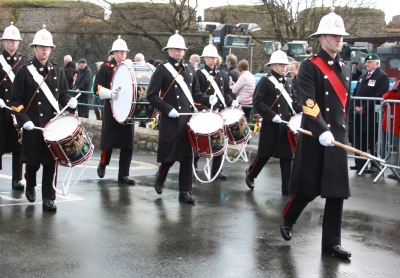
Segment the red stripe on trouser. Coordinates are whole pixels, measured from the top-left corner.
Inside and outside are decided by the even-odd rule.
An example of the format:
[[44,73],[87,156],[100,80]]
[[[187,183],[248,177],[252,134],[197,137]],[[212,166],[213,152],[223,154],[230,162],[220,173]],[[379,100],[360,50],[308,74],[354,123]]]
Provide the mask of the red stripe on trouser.
[[159,169],[157,173],[157,177],[159,177],[159,176],[162,171],[162,162],[159,167]]
[[286,214],[294,200],[296,196],[296,194],[294,194],[291,198],[287,205],[286,206],[284,211],[282,215],[283,219],[284,218]]
[[251,174],[256,166],[258,162],[259,158],[257,156],[253,164],[253,166],[248,173],[249,174]]
[[101,157],[101,164],[104,165],[105,165],[106,161],[105,162],[107,154],[107,150],[102,150]]

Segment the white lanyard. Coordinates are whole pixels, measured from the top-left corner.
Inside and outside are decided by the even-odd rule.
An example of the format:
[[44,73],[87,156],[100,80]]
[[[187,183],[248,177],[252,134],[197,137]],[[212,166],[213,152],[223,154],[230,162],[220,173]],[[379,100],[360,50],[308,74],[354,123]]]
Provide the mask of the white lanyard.
[[223,96],[220,90],[213,77],[203,68],[201,71],[206,77],[207,79],[211,84],[214,90],[214,91],[221,101],[224,106],[224,109],[226,106],[225,101]]
[[7,63],[3,55],[1,53],[0,56],[0,64],[1,64],[3,69],[6,73],[10,79],[12,83],[13,83],[15,76],[10,65]]
[[271,75],[267,77],[269,78],[268,79],[274,84],[277,89],[279,89],[291,109],[293,114],[295,114],[295,112],[292,106],[292,102],[293,102],[291,98],[283,86],[283,84],[279,82],[278,81],[273,75]]

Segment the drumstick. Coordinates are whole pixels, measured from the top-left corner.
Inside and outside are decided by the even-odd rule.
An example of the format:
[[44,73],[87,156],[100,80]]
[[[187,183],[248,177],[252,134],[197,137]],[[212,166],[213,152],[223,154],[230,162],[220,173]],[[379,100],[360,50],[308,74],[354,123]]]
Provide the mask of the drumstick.
[[[370,158],[374,160],[376,160],[383,163],[386,163],[386,161],[377,157],[374,156],[366,152],[364,152],[355,148],[341,143],[335,140],[332,140],[332,144],[338,147],[344,148],[345,149],[349,151],[360,155],[364,157]],[[295,126],[297,131],[301,132],[307,135],[312,137],[312,133],[310,131],[302,129],[303,128],[298,127],[298,126],[282,120],[281,122],[286,124],[288,125]]]
[[13,109],[7,106],[5,106],[3,107],[9,110],[11,110]]
[[179,113],[178,112],[179,116],[184,115],[193,115],[197,113],[195,112],[191,112],[193,113]]
[[[52,122],[60,115],[68,108],[68,103],[55,117],[50,120],[50,122]],[[79,97],[81,94],[82,93],[78,93],[74,98],[75,99],[79,98]]]
[[33,129],[37,129],[43,131],[54,131],[52,130],[47,129],[43,128],[34,126]]

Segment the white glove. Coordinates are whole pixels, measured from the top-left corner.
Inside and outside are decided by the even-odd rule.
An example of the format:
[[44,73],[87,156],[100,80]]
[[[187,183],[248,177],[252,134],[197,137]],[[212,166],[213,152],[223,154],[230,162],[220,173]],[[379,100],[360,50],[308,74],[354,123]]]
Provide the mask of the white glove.
[[34,125],[32,121],[29,121],[23,124],[23,128],[27,130],[33,130],[34,126]]
[[168,116],[172,118],[180,117],[179,116],[179,114],[176,109],[172,109],[169,113]]
[[277,115],[271,120],[275,123],[281,123],[281,117],[278,115]]
[[4,108],[6,106],[4,101],[2,101],[4,100],[0,98],[0,108]]
[[211,106],[212,104],[212,106],[216,104],[218,100],[217,96],[213,95],[212,94],[209,98],[209,102]]
[[321,145],[326,146],[334,146],[332,142],[334,139],[333,134],[329,131],[324,131],[319,137],[319,141]]
[[69,108],[70,107],[71,109],[75,109],[77,105],[78,102],[77,101],[75,98],[70,98],[70,99],[67,104]]
[[237,100],[233,100],[232,104],[230,104],[234,107],[238,107],[239,105],[239,104]]

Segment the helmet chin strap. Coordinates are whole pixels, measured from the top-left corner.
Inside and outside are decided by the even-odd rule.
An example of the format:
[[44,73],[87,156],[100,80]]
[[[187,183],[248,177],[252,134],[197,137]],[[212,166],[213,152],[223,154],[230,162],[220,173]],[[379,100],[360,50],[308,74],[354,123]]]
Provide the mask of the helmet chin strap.
[[172,49],[168,49],[168,52],[171,57],[177,61],[180,62],[180,60],[184,57],[185,53],[184,51],[184,54],[181,56],[180,56],[174,53]]
[[338,53],[341,51],[341,47],[340,49],[337,49],[330,45],[328,41],[326,39],[325,35],[321,36],[323,37],[323,41],[325,42],[329,49],[337,53]]
[[271,64],[271,69],[277,73],[283,76],[284,76],[285,72],[281,73],[283,72],[278,71],[278,70],[275,65],[274,63],[272,66]]

